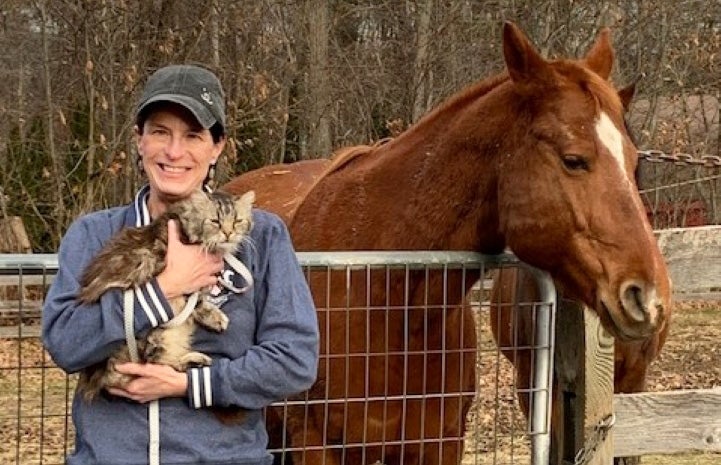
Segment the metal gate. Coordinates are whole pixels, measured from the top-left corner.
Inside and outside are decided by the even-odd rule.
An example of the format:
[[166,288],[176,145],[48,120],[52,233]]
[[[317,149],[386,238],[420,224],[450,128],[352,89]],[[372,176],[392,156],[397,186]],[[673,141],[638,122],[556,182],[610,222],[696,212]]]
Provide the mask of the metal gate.
[[[515,302],[492,291],[492,275],[502,276],[523,266],[511,255],[486,256],[463,252],[317,252],[297,253],[317,305],[321,335],[319,380],[311,391],[268,407],[266,414],[271,444],[277,463],[321,464],[332,460],[345,464],[548,464],[555,290],[547,275],[532,269],[538,299]],[[10,447],[0,455],[3,463],[61,463],[72,448],[73,433],[68,414],[75,380],[53,365],[38,341],[41,300],[58,267],[56,255],[2,255],[0,261],[2,312],[0,322],[0,415],[2,442]],[[529,373],[518,378],[509,360],[519,360],[519,355],[527,356]],[[531,407],[529,418],[519,406],[518,397]],[[506,336],[500,347],[495,336],[501,327]],[[519,321],[532,322],[531,331]]]

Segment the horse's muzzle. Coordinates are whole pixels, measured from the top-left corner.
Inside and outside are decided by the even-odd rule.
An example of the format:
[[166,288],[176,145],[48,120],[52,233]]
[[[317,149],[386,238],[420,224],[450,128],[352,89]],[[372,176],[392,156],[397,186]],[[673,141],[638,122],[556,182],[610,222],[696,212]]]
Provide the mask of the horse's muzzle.
[[601,318],[608,330],[618,339],[628,341],[643,339],[652,335],[662,326],[665,315],[664,309],[667,304],[659,296],[654,285],[635,280],[627,280],[619,287],[618,298],[607,298],[601,297],[600,307],[606,315],[601,314]]

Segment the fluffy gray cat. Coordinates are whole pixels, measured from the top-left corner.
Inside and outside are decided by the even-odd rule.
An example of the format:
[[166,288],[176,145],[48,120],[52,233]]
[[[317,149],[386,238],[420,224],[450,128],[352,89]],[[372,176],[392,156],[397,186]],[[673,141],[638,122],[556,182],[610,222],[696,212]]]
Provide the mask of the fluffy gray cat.
[[[199,244],[210,253],[226,254],[234,252],[247,238],[252,225],[251,209],[255,198],[254,192],[250,191],[239,197],[219,192],[210,194],[198,191],[187,198],[171,205],[166,212],[147,226],[124,229],[111,239],[85,269],[81,279],[81,289],[77,297],[80,302],[91,303],[98,301],[103,293],[110,289],[130,289],[145,283],[164,269],[168,238],[167,231],[169,220],[176,220],[179,226],[181,241],[187,244]],[[159,327],[150,331],[146,337],[138,340],[138,350],[141,361],[169,365],[181,373],[191,366],[210,365],[212,360],[208,355],[190,349],[196,323],[219,333],[227,328],[228,318],[219,308],[204,298],[209,290],[203,290],[190,317],[177,326]],[[133,377],[117,373],[114,365],[131,361],[127,345],[123,345],[107,360],[84,369],[80,375],[78,387],[86,400],[93,400],[105,387],[124,387]],[[175,315],[181,312],[186,303],[184,296],[170,301]]]

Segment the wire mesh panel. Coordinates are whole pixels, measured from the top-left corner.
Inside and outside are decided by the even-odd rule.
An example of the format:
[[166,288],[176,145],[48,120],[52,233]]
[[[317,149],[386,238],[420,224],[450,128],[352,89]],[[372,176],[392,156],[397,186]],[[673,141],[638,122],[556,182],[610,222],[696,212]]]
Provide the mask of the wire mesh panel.
[[[298,253],[317,306],[321,342],[318,381],[309,392],[268,407],[266,414],[271,445],[277,463],[336,464],[536,464],[547,463],[553,316],[555,293],[548,279],[532,271],[517,280],[518,262],[510,255],[487,257],[476,254],[443,252]],[[56,267],[55,256],[38,256],[36,264],[27,264],[31,256],[4,256],[0,263],[7,289],[17,288],[18,300],[4,299],[18,310],[5,314],[0,341],[0,418],[4,443],[11,447],[0,455],[3,463],[61,463],[72,446],[72,425],[68,417],[75,380],[54,367],[39,343],[39,307]],[[493,273],[502,280],[492,290]]]
[[70,400],[75,381],[55,366],[43,350],[39,339],[41,306],[43,297],[57,269],[57,258],[53,255],[1,255],[0,260],[0,445],[0,464],[62,464],[71,446],[73,432],[70,427]]

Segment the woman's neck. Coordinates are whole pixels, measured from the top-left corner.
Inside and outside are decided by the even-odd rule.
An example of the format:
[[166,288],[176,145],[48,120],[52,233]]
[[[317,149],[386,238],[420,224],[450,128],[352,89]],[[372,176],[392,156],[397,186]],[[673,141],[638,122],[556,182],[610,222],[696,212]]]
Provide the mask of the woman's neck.
[[159,217],[164,214],[167,210],[170,204],[175,200],[163,197],[156,192],[151,190],[147,202],[148,211],[150,215],[151,219],[155,219]]

